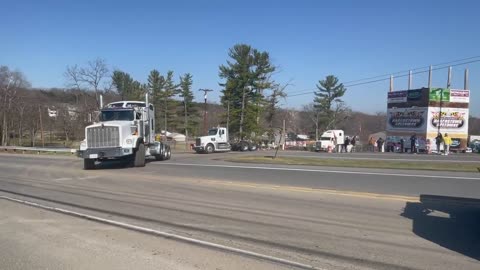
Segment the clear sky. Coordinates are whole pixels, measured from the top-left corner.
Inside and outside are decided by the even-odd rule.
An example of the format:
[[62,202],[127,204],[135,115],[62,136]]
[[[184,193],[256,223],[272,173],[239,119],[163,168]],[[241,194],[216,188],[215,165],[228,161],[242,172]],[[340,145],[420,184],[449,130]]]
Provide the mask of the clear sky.
[[[270,53],[273,63],[280,68],[274,79],[281,83],[292,82],[287,91],[291,95],[315,88],[315,84],[329,74],[334,74],[343,82],[480,55],[480,23],[478,19],[480,1],[296,1],[202,1],[198,0],[154,1],[53,1],[19,0],[1,2],[2,26],[0,30],[0,64],[23,71],[34,87],[65,87],[64,71],[67,65],[83,64],[98,57],[104,58],[110,67],[128,72],[137,80],[145,82],[150,70],[155,68],[164,73],[171,68],[178,75],[189,72],[194,76],[194,89],[209,88],[216,90],[210,97],[212,101],[218,101],[219,87],[218,66],[226,62],[228,49],[237,43],[246,43]],[[389,83],[384,82],[349,87],[344,100],[355,110],[372,113],[386,110],[386,95]],[[453,67],[453,88],[463,88],[463,69],[470,68],[471,113],[480,117],[480,62]],[[312,101],[313,94],[289,97],[284,105],[297,108]],[[433,72],[433,86],[446,86],[446,69]],[[425,73],[413,77],[413,87],[427,86],[427,79]],[[399,78],[395,83],[395,90],[407,88],[406,78]],[[203,97],[197,92],[196,96],[199,101]]]

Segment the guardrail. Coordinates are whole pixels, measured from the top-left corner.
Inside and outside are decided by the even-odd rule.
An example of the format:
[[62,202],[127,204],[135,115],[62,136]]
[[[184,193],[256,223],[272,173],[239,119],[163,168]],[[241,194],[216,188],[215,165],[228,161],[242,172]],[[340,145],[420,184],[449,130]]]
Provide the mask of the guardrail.
[[64,148],[50,148],[30,147],[10,146],[0,146],[0,151],[3,152],[11,152],[20,153],[33,152],[37,152],[38,155],[42,152],[59,153],[69,153],[74,154],[78,151],[76,149]]

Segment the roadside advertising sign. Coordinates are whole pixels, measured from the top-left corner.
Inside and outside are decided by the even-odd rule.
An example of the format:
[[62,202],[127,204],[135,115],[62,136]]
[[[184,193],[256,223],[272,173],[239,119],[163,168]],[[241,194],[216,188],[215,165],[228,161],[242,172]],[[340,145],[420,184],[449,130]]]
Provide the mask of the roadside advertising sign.
[[432,101],[438,101],[449,102],[450,100],[450,89],[446,88],[431,88],[430,91],[429,96],[429,100]]
[[430,107],[428,115],[428,132],[436,132],[440,125],[440,133],[463,133],[468,134],[468,124],[469,110],[462,108],[448,108]]
[[428,108],[394,108],[388,109],[387,116],[387,131],[408,131],[425,132],[426,130],[428,115]]
[[407,102],[407,91],[395,91],[391,92],[388,92],[388,97],[387,102],[390,103],[398,103]]
[[469,103],[470,95],[470,91],[468,90],[454,89],[450,89],[450,102],[465,103]]

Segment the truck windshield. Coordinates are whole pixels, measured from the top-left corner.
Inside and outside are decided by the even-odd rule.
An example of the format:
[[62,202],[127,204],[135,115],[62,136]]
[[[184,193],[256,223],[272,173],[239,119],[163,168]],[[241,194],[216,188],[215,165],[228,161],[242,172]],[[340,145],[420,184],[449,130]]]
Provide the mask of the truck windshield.
[[133,121],[134,117],[133,110],[125,110],[117,111],[111,110],[101,111],[100,120],[103,121]]
[[208,134],[209,136],[216,135],[218,130],[216,129],[210,129],[208,132]]
[[330,139],[331,141],[331,137],[321,137],[320,140],[324,141],[325,140],[329,141]]

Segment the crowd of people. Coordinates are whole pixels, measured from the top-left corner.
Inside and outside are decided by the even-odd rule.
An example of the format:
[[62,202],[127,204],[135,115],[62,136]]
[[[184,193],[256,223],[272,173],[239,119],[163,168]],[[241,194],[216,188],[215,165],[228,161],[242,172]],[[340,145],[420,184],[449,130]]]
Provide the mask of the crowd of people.
[[357,140],[357,136],[353,136],[351,139],[349,136],[346,136],[344,142],[344,144],[342,144],[340,149],[339,152],[343,152],[347,153],[350,152],[354,152],[356,151],[355,147],[356,149]]
[[[450,152],[450,147],[452,144],[452,139],[448,135],[448,133],[443,134],[438,133],[434,140],[435,141],[436,149],[435,149],[437,154],[442,154],[442,145],[443,147],[443,154],[447,156]],[[419,145],[420,147],[419,139],[414,132],[409,139],[410,143],[410,147],[406,148],[405,140],[402,138],[400,139],[398,147],[399,152],[406,152],[409,150],[410,153],[415,154],[419,153]],[[376,152],[374,151],[383,152],[385,149],[385,141],[381,136],[377,139],[370,137],[368,143],[369,147],[369,151]],[[430,153],[432,152],[431,144],[430,139],[425,139],[425,152]],[[394,152],[396,151],[395,146],[389,144],[390,149],[387,149],[387,151]]]

